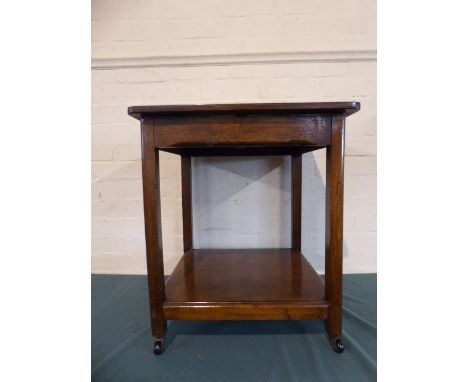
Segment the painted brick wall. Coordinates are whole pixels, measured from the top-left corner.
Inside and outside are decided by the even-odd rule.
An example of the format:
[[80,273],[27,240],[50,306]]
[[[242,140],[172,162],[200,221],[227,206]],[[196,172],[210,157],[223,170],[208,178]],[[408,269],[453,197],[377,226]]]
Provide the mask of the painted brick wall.
[[[347,120],[345,176],[345,241],[344,266],[347,273],[376,272],[376,6],[374,1],[341,0],[337,1],[225,1],[97,0],[92,3],[93,22],[92,65],[92,272],[97,273],[146,273],[143,220],[139,127],[137,121],[127,116],[126,109],[128,105],[151,104],[263,102],[335,101],[359,100],[363,110]],[[258,247],[289,246],[290,206],[289,157],[267,158],[194,158],[193,181],[195,244],[204,247]],[[303,175],[303,252],[314,266],[323,271],[324,241],[324,203],[325,151],[304,154]],[[163,240],[166,274],[171,271],[182,254],[180,163],[179,156],[161,153],[161,177]]]

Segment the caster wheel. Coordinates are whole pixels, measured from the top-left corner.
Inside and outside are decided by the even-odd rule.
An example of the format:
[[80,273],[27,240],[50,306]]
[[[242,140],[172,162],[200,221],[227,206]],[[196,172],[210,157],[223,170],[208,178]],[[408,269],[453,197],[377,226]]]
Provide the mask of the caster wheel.
[[335,339],[331,339],[330,341],[334,351],[337,353],[342,353],[344,350],[344,346],[342,341],[341,338],[337,338]]
[[153,352],[154,354],[159,355],[161,354],[163,349],[162,345],[162,341],[157,341],[154,343]]

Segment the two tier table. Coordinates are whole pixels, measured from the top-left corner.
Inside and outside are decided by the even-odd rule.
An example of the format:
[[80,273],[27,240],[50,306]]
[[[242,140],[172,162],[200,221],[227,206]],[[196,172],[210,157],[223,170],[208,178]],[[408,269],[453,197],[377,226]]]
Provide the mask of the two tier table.
[[[145,106],[130,106],[127,113],[141,121],[142,166],[147,266],[152,333],[155,340],[154,353],[161,354],[168,320],[325,320],[329,340],[335,352],[342,352],[344,348],[341,338],[342,326],[342,260],[343,238],[343,186],[345,118],[359,110],[359,102],[323,102],[315,103],[240,104]],[[242,156],[291,155],[291,244],[289,248],[267,249],[243,249],[241,243],[239,249],[214,249],[194,248],[192,222],[191,156]],[[322,148],[326,149],[326,183],[325,272],[324,283],[301,253],[302,154]],[[159,175],[159,150],[181,155],[182,208],[183,214],[183,256],[166,283],[164,278]]]

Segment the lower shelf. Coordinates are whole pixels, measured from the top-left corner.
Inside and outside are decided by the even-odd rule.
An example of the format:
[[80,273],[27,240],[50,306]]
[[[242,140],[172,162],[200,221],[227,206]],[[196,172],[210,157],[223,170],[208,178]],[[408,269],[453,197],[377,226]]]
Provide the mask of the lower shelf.
[[326,319],[328,315],[328,304],[325,300],[324,287],[318,275],[301,253],[290,249],[196,249],[185,253],[167,282],[166,289],[166,300],[164,304],[164,315],[167,320],[254,320]]

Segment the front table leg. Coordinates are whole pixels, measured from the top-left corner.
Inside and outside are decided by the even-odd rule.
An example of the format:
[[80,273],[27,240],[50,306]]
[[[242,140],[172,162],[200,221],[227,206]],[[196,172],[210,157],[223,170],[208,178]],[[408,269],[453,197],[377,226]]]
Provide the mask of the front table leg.
[[326,327],[330,342],[335,351],[339,353],[344,351],[343,343],[341,339],[342,325],[342,274],[343,252],[343,199],[344,177],[344,148],[345,120],[344,116],[333,116],[332,121],[331,145],[327,147],[326,166],[326,202],[325,263],[325,290],[326,298],[330,305],[328,318],[326,322]]
[[153,130],[153,119],[141,120],[142,156],[143,189],[146,247],[149,298],[151,317],[151,324],[152,332],[155,342],[153,352],[159,355],[162,351],[162,347],[167,328],[167,323],[164,318],[163,305],[165,298],[165,286],[163,260],[162,233],[161,232],[161,211],[159,177],[159,151],[155,149]]

